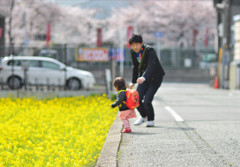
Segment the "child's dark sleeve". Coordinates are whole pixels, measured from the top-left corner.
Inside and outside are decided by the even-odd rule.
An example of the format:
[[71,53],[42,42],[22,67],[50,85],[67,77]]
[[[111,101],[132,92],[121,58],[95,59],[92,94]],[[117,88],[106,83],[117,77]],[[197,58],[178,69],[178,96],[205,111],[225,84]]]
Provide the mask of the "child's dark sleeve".
[[114,108],[119,105],[124,101],[124,99],[126,92],[121,92],[117,95],[117,99],[112,105],[111,104],[112,108]]

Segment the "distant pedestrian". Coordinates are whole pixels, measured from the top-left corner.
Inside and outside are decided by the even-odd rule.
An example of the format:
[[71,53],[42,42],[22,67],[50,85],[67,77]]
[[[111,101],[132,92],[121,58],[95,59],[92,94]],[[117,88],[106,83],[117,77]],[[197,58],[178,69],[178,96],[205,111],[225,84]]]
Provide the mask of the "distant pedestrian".
[[122,133],[131,133],[131,130],[129,120],[131,118],[135,118],[136,116],[136,115],[135,111],[128,108],[125,104],[127,98],[126,95],[126,87],[125,80],[121,77],[117,77],[113,82],[114,88],[117,92],[117,100],[110,106],[113,108],[117,106],[119,107],[120,114],[119,116],[123,123],[124,127],[124,130],[123,128]]
[[134,124],[135,125],[140,125],[144,122],[147,121],[147,127],[153,127],[154,125],[154,110],[152,105],[152,101],[156,92],[161,85],[163,78],[165,74],[163,67],[162,67],[160,62],[154,49],[151,47],[143,43],[143,40],[141,35],[133,34],[129,40],[129,44],[131,45],[131,50],[130,50],[132,62],[133,64],[132,83],[130,83],[129,88],[133,88],[135,83],[138,83],[137,91],[139,92],[139,98],[140,106],[137,108],[141,116],[140,116]]

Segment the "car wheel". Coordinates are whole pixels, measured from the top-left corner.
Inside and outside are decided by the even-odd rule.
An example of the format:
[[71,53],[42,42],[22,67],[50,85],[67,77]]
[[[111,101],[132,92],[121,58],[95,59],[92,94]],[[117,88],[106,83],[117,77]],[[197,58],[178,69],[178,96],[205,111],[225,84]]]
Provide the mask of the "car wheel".
[[10,77],[8,80],[8,84],[9,88],[13,90],[20,89],[22,87],[22,83],[20,78],[18,77],[12,76],[14,77]]
[[79,90],[81,87],[81,81],[77,79],[73,78],[71,79],[69,79],[67,83],[67,85],[68,89],[73,90]]

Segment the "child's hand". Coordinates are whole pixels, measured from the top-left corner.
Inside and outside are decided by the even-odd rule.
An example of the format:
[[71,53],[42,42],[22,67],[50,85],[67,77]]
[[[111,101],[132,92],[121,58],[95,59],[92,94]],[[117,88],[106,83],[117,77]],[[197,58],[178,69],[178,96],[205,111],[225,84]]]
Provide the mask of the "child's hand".
[[129,85],[129,89],[133,89],[133,88],[135,84],[134,83],[130,83]]

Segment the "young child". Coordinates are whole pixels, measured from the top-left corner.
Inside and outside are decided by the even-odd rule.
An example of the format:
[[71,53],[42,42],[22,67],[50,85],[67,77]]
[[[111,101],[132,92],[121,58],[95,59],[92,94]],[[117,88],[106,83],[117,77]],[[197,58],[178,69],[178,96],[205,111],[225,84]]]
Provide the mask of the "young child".
[[123,123],[124,127],[124,130],[123,128],[122,133],[131,133],[131,131],[130,124],[128,119],[137,117],[136,116],[136,114],[134,110],[130,110],[125,104],[127,98],[126,97],[126,86],[125,81],[122,77],[118,77],[113,81],[114,89],[118,92],[117,95],[117,100],[110,106],[113,108],[117,106],[119,107],[120,114],[119,116]]

